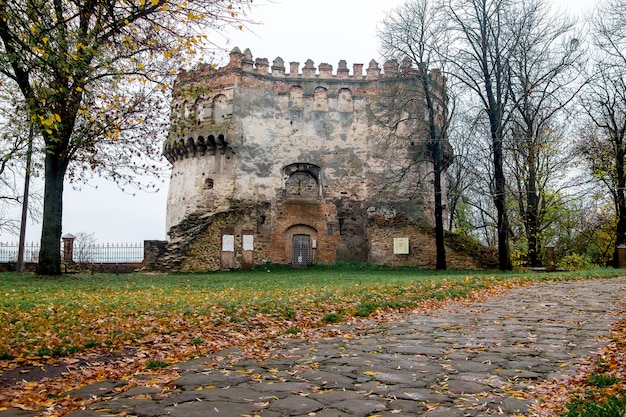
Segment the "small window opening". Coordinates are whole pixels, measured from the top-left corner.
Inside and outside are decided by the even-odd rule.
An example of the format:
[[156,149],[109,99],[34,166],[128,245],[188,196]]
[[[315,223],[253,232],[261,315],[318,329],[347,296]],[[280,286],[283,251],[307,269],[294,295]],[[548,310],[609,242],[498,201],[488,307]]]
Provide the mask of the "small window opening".
[[205,181],[205,189],[213,189],[214,185],[214,180],[210,178],[207,178]]

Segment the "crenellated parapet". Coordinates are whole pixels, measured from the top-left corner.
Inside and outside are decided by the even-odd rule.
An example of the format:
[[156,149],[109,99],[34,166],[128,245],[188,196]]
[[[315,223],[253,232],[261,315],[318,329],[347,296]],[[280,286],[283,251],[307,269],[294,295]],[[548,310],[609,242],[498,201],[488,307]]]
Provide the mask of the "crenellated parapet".
[[[383,64],[382,69],[378,62],[372,59],[366,67],[361,63],[353,63],[351,72],[345,59],[339,61],[336,71],[333,71],[333,66],[327,63],[321,63],[317,68],[313,60],[308,59],[304,62],[304,66],[300,68],[300,62],[289,62],[289,68],[286,67],[284,59],[280,57],[275,58],[271,64],[267,58],[253,58],[252,52],[247,47],[242,53],[238,47],[234,47],[230,53],[230,61],[226,66],[218,69],[210,65],[201,65],[193,71],[189,72],[182,70],[178,77],[178,83],[220,71],[236,69],[244,72],[277,78],[322,79],[332,79],[362,81],[360,80],[374,81],[394,78],[405,75],[412,75],[419,74],[421,69],[413,67],[409,58],[405,59],[400,63],[395,59],[387,61]],[[436,75],[431,71],[431,75],[442,76],[439,71]],[[444,81],[442,77],[437,81]]]

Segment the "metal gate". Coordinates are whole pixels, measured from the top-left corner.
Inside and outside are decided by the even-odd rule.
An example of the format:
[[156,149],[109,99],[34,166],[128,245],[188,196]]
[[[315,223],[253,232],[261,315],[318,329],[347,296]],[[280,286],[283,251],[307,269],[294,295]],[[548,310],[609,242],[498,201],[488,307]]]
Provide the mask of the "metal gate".
[[292,246],[292,252],[293,256],[292,259],[292,263],[296,265],[308,265],[310,262],[310,249],[311,245],[310,240],[310,235],[302,234],[293,235]]

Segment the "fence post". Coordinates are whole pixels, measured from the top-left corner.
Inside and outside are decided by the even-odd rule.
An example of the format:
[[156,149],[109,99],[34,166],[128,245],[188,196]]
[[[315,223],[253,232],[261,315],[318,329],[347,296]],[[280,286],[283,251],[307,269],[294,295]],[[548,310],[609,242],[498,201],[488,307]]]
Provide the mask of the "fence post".
[[76,236],[69,233],[62,236],[63,244],[63,261],[66,265],[73,263],[73,246]]

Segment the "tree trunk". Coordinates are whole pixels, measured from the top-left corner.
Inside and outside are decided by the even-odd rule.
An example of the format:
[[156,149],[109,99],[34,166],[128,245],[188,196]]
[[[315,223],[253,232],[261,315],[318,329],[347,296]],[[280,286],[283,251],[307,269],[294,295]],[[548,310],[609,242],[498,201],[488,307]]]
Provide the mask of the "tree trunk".
[[441,154],[443,151],[440,146],[436,146],[436,153],[439,154],[435,156],[434,177],[435,210],[435,226],[436,248],[436,270],[446,270],[446,257],[444,237],[443,212],[441,179],[442,169]]
[[61,266],[61,251],[62,217],[63,189],[65,173],[69,162],[65,158],[61,158],[53,152],[48,152],[45,157],[44,202],[43,207],[42,230],[37,274],[42,275],[59,275],[62,273]]
[[[445,138],[445,127],[437,124],[436,111],[434,101],[443,97],[444,93],[439,93],[443,96],[439,97],[432,90],[430,77],[425,70],[421,77],[421,82],[425,97],[426,104],[428,112],[428,119],[429,123],[428,128],[430,139],[429,146],[433,163],[434,179],[434,189],[435,205],[434,209],[435,221],[436,255],[436,270],[446,270],[446,258],[444,236],[443,215],[442,192],[441,181],[444,168],[444,148],[443,141]],[[447,103],[444,98],[442,107],[447,108]],[[444,88],[444,86],[438,86],[437,87]]]
[[24,189],[22,205],[20,228],[19,243],[18,249],[17,270],[19,272],[24,272],[25,267],[24,262],[25,243],[26,233],[26,228],[28,213],[29,196],[32,159],[33,133],[33,128],[31,123],[28,140],[26,159],[26,165],[24,183]]
[[528,250],[528,254],[530,265],[534,267],[539,266],[539,238],[538,234],[539,228],[539,193],[537,189],[536,148],[531,138],[528,141],[528,175],[526,188],[527,192],[527,210],[525,218],[526,223],[525,228],[527,232]]
[[508,216],[506,211],[505,178],[503,166],[503,150],[502,139],[495,137],[493,141],[494,171],[495,191],[494,202],[497,212],[498,255],[499,261],[499,270],[512,270],[512,265],[510,256],[509,239],[509,227]]
[[616,132],[616,141],[615,139],[616,149],[615,163],[617,185],[616,190],[616,203],[615,201],[617,218],[616,235],[616,246],[614,252],[613,261],[614,267],[624,267],[618,264],[618,254],[617,247],[623,244],[626,244],[626,200],[625,189],[626,185],[625,162],[626,157],[622,140]]

